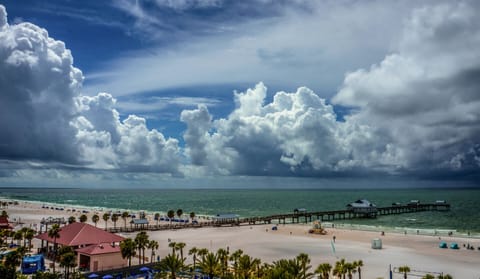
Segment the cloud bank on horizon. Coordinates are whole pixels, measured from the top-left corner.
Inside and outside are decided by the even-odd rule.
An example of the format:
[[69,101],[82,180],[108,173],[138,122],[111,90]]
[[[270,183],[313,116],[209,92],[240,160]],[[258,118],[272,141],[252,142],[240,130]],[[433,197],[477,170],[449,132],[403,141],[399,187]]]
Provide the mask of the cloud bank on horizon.
[[[46,30],[30,23],[8,24],[6,8],[0,5],[0,176],[7,180],[31,176],[70,177],[85,173],[89,175],[138,175],[159,174],[171,176],[239,175],[304,176],[400,175],[478,177],[480,166],[480,36],[479,4],[471,0],[428,5],[414,10],[403,25],[403,31],[393,51],[376,64],[364,69],[350,69],[332,100],[326,100],[307,87],[300,87],[294,92],[276,92],[270,102],[267,96],[267,86],[261,82],[244,92],[234,94],[235,108],[225,117],[214,118],[206,105],[181,111],[180,119],[186,126],[182,145],[178,139],[165,137],[160,131],[148,127],[146,119],[134,114],[122,119],[117,110],[115,92],[86,95],[82,93],[83,73],[73,66],[73,57],[63,42],[51,38]],[[341,119],[335,113],[336,104],[352,108],[352,112]],[[175,9],[187,9],[187,1]],[[220,72],[225,65],[218,63]]]

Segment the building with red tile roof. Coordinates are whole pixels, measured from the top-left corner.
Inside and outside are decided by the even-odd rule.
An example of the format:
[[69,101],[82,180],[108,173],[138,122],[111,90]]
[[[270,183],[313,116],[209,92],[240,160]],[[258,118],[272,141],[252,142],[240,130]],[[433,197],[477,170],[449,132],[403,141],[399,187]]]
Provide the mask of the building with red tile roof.
[[127,259],[122,258],[120,247],[119,245],[113,245],[110,243],[101,243],[87,246],[82,248],[76,249],[78,255],[77,260],[77,264],[79,267],[93,272],[101,270],[106,270],[120,268],[127,266]]
[[[92,244],[109,243],[113,243],[120,242],[124,240],[124,238],[120,236],[114,234],[85,223],[75,222],[74,223],[61,227],[59,234],[61,236],[56,238],[56,243],[61,245],[75,247],[80,247],[87,246]],[[46,232],[36,236],[37,239],[44,240],[48,242],[53,243],[54,239],[48,236],[48,232]]]
[[10,230],[14,228],[10,225],[8,218],[9,217],[4,216],[0,216],[0,229],[6,229]]
[[[119,244],[126,238],[106,231],[85,223],[74,222],[60,228],[59,235],[55,240],[58,245],[67,246],[74,248],[77,255],[77,263],[79,267],[85,270],[94,271],[105,270],[125,267],[127,264],[127,260],[122,258]],[[47,248],[49,243],[54,243],[54,239],[48,236],[48,232],[45,232],[34,237],[43,241],[47,241]],[[51,248],[49,255],[52,257],[54,253]]]

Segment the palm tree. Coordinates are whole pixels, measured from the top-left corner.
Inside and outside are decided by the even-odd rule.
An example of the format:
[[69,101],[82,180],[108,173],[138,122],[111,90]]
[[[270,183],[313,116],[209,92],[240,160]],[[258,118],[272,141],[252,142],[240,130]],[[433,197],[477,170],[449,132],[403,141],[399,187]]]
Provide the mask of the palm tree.
[[195,212],[190,212],[189,216],[190,216],[191,221],[193,222],[194,219],[196,215]]
[[172,254],[176,254],[175,253],[177,249],[177,247],[178,247],[176,242],[170,242],[168,246],[171,248],[172,248]]
[[27,252],[27,248],[25,246],[21,246],[17,248],[16,251],[18,254],[21,260],[23,257]]
[[345,267],[346,263],[345,259],[342,258],[341,260],[336,262],[333,271],[333,275],[339,276],[340,277],[344,279],[347,272],[346,265]]
[[180,257],[182,260],[183,261],[185,260],[183,256],[183,249],[185,248],[186,244],[182,242],[180,242],[176,243],[176,245],[175,249],[176,249],[180,251]]
[[92,221],[95,225],[96,228],[97,226],[97,224],[99,220],[99,216],[96,214],[95,213],[92,217]]
[[411,271],[410,270],[409,266],[405,266],[407,265],[399,267],[399,272],[404,273],[404,279],[407,279],[407,273]]
[[180,219],[183,214],[183,210],[182,209],[178,209],[176,212],[177,215],[179,219]]
[[68,219],[68,223],[71,224],[75,222],[76,222],[76,217],[74,216],[70,216]]
[[238,265],[238,273],[240,276],[240,278],[248,279],[254,276],[257,268],[260,264],[260,260],[251,258],[249,255],[244,255],[239,258]]
[[102,217],[102,218],[105,222],[105,230],[107,230],[107,224],[110,217],[110,214],[108,213],[104,213]]
[[15,232],[14,232],[13,236],[13,240],[16,240],[18,245],[20,245],[22,240],[23,240],[23,235],[22,231],[17,231]]
[[129,214],[129,213],[125,211],[125,212],[122,213],[121,217],[124,221],[124,227],[126,231],[126,219],[128,218]]
[[197,261],[196,257],[198,252],[198,249],[196,247],[192,247],[189,251],[188,253],[189,255],[193,255],[193,270],[197,269],[196,268],[196,259]]
[[306,253],[300,253],[296,258],[296,259],[299,263],[301,268],[301,279],[305,279],[312,278],[313,276],[313,274],[308,272],[308,271],[311,267],[310,263],[311,261],[309,257]]
[[157,226],[158,227],[160,216],[160,214],[159,213],[155,213],[154,218],[156,220]]
[[426,275],[421,278],[424,279],[435,279],[435,277],[434,276],[430,274],[426,274]]
[[151,249],[151,258],[150,262],[153,262],[154,261],[155,249],[156,251],[159,247],[159,243],[157,241],[153,240],[150,240],[152,241],[148,242],[147,248],[150,249]]
[[141,264],[140,260],[143,258],[143,264],[145,261],[145,249],[147,246],[149,242],[149,237],[147,233],[143,231],[139,233],[138,233],[135,238],[135,243],[139,252],[139,264]]
[[56,241],[60,236],[60,232],[61,230],[59,224],[53,224],[49,231],[48,232],[48,237],[53,238],[54,240],[54,247],[53,266],[53,273],[55,273],[55,264],[57,253],[57,245]]
[[363,267],[363,261],[361,260],[359,260],[355,262],[354,263],[357,269],[358,275],[358,279],[361,279],[361,267]]
[[225,276],[225,274],[228,268],[228,254],[227,250],[221,248],[217,250],[217,256],[220,262],[222,273],[223,276]]
[[184,269],[184,262],[175,254],[169,254],[161,260],[159,265],[160,269],[169,272],[171,276],[169,277],[173,278],[176,278],[176,274]]
[[199,265],[199,266],[203,273],[208,274],[211,279],[215,276],[219,276],[220,275],[222,270],[221,267],[220,261],[218,257],[218,256],[211,252],[209,252],[209,253],[205,255]]
[[136,256],[136,245],[134,241],[132,239],[128,238],[126,239],[120,243],[120,247],[122,256],[122,258],[128,258],[129,264],[129,268],[131,265],[131,258],[135,256]]
[[234,273],[237,274],[238,266],[238,261],[241,256],[242,256],[243,252],[241,249],[239,249],[232,253],[231,257],[230,255],[230,260],[234,262],[233,267]]
[[114,224],[114,229],[116,229],[116,223],[118,220],[118,215],[116,214],[112,214],[111,219]]
[[81,223],[85,223],[87,221],[88,217],[84,214],[83,214],[79,217],[79,220]]
[[453,277],[452,276],[448,274],[444,275],[442,275],[444,274],[440,275],[436,278],[439,279],[453,279]]
[[[20,264],[21,263],[21,259],[19,253],[15,250],[12,252],[11,252],[5,256],[5,260],[4,263],[5,267],[10,268],[16,269]],[[16,277],[11,277],[14,278]]]
[[167,213],[167,215],[170,221],[170,226],[172,223],[172,219],[174,218],[175,214],[174,210],[169,210]]
[[36,231],[32,229],[28,229],[25,233],[24,235],[24,239],[28,240],[28,246],[29,248],[33,245],[31,243],[33,238],[34,238]]
[[72,248],[68,246],[62,246],[62,247],[59,252],[60,256],[60,261],[59,263],[61,267],[64,267],[64,274],[65,278],[69,279],[70,268],[72,268],[76,266],[76,258],[74,253],[73,248]]
[[267,278],[275,279],[290,278],[294,279],[301,278],[301,267],[300,263],[297,259],[289,260],[285,259],[281,259],[281,260],[274,262],[273,265],[269,271],[267,275]]
[[349,279],[353,279],[353,273],[357,272],[356,271],[356,266],[352,263],[346,263],[345,265],[345,269]]
[[202,249],[198,249],[197,254],[199,256],[203,259],[203,257],[204,257],[209,253],[208,249],[204,248],[200,248]]
[[316,274],[319,274],[319,279],[329,279],[329,276],[332,269],[332,266],[328,263],[321,263],[323,264],[319,264],[319,265],[315,271]]
[[26,240],[25,236],[27,232],[30,229],[26,227],[22,227],[24,228],[21,228],[20,232],[22,235],[23,245],[25,248],[26,244]]

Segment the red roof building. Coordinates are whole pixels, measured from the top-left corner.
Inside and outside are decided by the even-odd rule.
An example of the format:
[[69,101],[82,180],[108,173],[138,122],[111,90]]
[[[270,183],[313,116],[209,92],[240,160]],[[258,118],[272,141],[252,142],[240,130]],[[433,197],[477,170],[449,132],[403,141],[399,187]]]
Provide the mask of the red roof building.
[[[60,236],[55,239],[56,243],[60,245],[74,247],[77,254],[77,264],[82,270],[89,271],[98,271],[125,267],[127,264],[127,260],[122,258],[119,244],[125,238],[85,223],[74,222],[68,225],[61,227],[59,233]],[[54,239],[48,236],[48,232],[36,235],[36,238],[50,243],[54,243]]]
[[109,243],[101,243],[103,244],[94,245],[90,245],[86,247],[81,248],[74,250],[79,253],[89,255],[98,255],[103,254],[116,253],[121,252],[119,244],[114,246]]
[[77,265],[83,270],[87,270],[93,272],[113,269],[122,268],[127,266],[127,259],[124,259],[121,254],[121,250],[119,245],[113,245],[110,243],[101,243],[87,246],[82,248],[76,249],[78,255],[77,260]]
[[[75,247],[87,246],[92,244],[109,243],[114,243],[123,241],[125,239],[123,237],[116,235],[95,227],[85,223],[75,222],[60,228],[59,237],[56,238],[56,243],[62,245],[68,246]],[[37,239],[44,240],[48,242],[53,243],[54,239],[48,236],[48,232],[46,232],[36,236]]]
[[2,216],[0,216],[0,229],[8,229],[10,230],[14,228],[9,224],[8,217]]

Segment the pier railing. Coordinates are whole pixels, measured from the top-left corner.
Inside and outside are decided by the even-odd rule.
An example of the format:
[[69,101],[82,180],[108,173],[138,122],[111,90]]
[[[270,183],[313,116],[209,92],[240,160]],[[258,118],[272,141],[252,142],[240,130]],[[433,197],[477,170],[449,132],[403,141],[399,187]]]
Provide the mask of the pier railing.
[[236,226],[245,225],[268,224],[275,222],[281,224],[292,223],[311,222],[316,220],[323,221],[329,221],[355,219],[362,218],[375,218],[379,216],[419,212],[426,211],[446,211],[450,210],[450,204],[446,203],[429,203],[427,204],[401,205],[396,205],[385,207],[379,207],[374,211],[364,212],[346,209],[344,210],[324,211],[310,212],[298,212],[265,216],[237,218],[231,218],[223,220],[211,220],[194,223],[187,223],[151,224],[140,226],[121,226],[113,228],[108,228],[108,231],[116,233],[121,232],[132,232],[144,230],[172,230],[188,228],[196,228],[222,226]]

